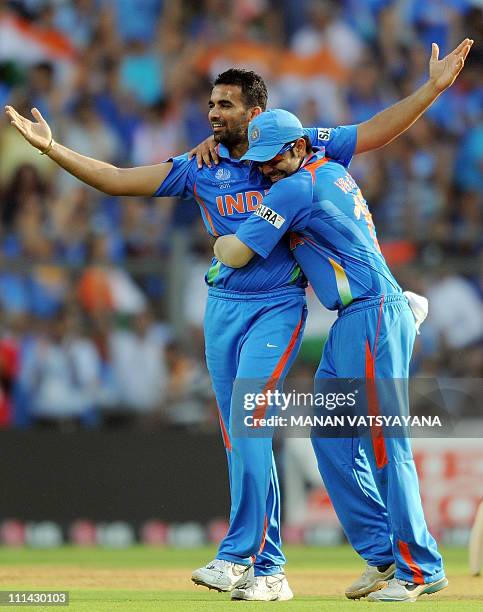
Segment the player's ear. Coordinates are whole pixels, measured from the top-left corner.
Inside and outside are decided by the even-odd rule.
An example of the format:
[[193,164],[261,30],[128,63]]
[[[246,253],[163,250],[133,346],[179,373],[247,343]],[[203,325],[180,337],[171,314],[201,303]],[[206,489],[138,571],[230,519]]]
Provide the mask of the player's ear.
[[258,106],[256,106],[249,109],[249,121],[251,121],[254,119],[263,112],[262,108]]
[[304,157],[306,154],[306,148],[307,150],[305,139],[303,138],[298,138],[294,146],[295,151],[296,150],[298,158],[299,157]]

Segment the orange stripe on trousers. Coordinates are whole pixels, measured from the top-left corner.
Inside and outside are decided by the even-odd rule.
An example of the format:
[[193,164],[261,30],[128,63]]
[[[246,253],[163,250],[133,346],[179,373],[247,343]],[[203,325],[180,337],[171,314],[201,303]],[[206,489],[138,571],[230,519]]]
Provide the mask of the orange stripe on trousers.
[[409,567],[412,573],[413,577],[413,582],[417,584],[424,584],[424,578],[423,573],[419,565],[414,561],[410,552],[408,544],[402,540],[398,540],[398,545],[400,553],[408,567]]
[[[303,314],[295,329],[288,345],[281,357],[265,386],[262,393],[266,394],[268,390],[273,391],[276,387],[279,379],[294,349],[303,324]],[[255,419],[264,417],[267,407],[266,403],[257,407],[253,414]],[[258,425],[254,426],[258,428]]]
[[[380,415],[375,376],[375,360],[371,352],[368,340],[366,338],[365,357],[366,393],[368,404],[368,414],[375,416]],[[371,425],[371,434],[373,447],[377,468],[383,468],[388,462],[384,437],[383,430],[381,425]]]
[[264,525],[264,529],[263,531],[261,544],[258,553],[259,555],[263,550],[265,545],[267,532],[268,528],[268,518],[266,514],[265,513]]
[[222,433],[223,440],[225,447],[228,451],[232,450],[231,440],[230,439],[223,420],[219,407],[217,406],[218,413],[220,425]]

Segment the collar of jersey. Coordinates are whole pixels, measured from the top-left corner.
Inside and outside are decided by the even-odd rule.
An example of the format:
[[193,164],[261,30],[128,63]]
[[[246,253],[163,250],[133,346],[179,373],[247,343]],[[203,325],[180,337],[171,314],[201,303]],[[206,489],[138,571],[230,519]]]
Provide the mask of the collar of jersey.
[[303,161],[300,167],[301,168],[305,167],[309,162],[313,162],[318,153],[323,153],[324,157],[325,155],[325,149],[323,149],[319,147],[313,147],[312,153],[308,154]]
[[231,158],[228,150],[226,146],[220,143],[217,146],[218,151],[218,155],[223,158],[235,163],[244,163],[239,159]]

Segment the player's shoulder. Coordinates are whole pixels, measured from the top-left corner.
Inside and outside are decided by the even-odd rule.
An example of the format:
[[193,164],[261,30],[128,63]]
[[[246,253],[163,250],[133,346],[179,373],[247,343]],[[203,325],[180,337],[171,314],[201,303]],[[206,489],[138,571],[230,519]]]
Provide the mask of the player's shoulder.
[[317,170],[315,177],[315,184],[314,188],[319,196],[323,193],[327,197],[335,197],[343,195],[357,186],[353,178],[344,166],[336,161],[326,158],[326,163],[320,166]]
[[330,175],[339,176],[343,176],[348,174],[347,168],[339,162],[330,158],[331,157],[326,157],[325,162],[320,168],[320,174],[324,176]]
[[240,178],[244,178],[249,172],[248,167],[242,166],[240,168],[240,164],[233,163],[230,159],[220,158],[217,164],[212,164],[210,168],[204,162],[200,168],[198,168],[196,157],[192,157],[191,160],[188,160],[188,152],[175,158],[181,160],[181,163],[190,164],[192,168],[200,174],[218,183],[229,182]]
[[196,157],[189,158],[189,153],[185,152],[176,156],[171,157],[164,161],[168,162],[172,162],[176,166],[181,167],[185,167],[190,169],[197,169]]
[[300,170],[284,178],[275,183],[271,188],[270,192],[274,192],[277,194],[282,194],[286,197],[290,197],[296,194],[300,197],[300,196],[305,194],[311,197],[313,189],[311,175],[306,172],[301,172]]

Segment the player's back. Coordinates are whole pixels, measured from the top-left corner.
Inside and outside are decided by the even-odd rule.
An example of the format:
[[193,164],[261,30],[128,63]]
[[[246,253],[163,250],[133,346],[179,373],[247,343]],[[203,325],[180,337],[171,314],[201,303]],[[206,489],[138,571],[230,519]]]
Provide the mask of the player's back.
[[316,152],[300,172],[311,172],[313,183],[313,197],[311,214],[305,229],[292,235],[290,242],[295,256],[321,302],[329,309],[341,309],[355,300],[372,298],[402,291],[389,269],[380,250],[373,221],[366,202],[356,182],[343,166],[326,158]]

